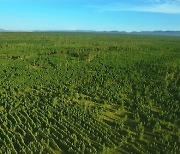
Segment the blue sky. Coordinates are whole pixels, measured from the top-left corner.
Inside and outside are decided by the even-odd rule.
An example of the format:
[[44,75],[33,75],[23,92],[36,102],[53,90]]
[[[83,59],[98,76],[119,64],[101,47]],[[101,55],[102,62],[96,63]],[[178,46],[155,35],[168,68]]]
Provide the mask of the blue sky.
[[161,30],[180,30],[180,0],[0,0],[0,28],[11,30],[109,30],[128,31]]

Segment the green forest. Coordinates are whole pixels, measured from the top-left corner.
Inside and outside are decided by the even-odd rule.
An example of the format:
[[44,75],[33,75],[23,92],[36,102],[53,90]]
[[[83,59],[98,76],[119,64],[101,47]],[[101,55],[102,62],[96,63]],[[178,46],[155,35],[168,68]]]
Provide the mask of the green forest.
[[134,35],[110,33],[77,33],[73,32],[47,33],[23,32],[19,33],[7,32],[0,32],[0,153],[5,154],[103,154],[162,154],[180,154],[180,41],[180,37],[163,36]]

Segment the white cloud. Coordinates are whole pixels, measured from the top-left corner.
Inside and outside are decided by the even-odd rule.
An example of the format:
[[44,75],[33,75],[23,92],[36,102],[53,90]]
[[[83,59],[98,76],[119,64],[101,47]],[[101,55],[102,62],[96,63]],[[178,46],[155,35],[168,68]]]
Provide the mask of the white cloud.
[[[126,2],[124,1],[118,2],[113,4],[109,4],[102,6],[96,6],[96,7],[99,11],[100,12],[112,11],[114,12],[127,11],[144,12],[158,13],[173,14],[180,14],[180,0],[145,0],[147,1],[138,0],[134,3],[129,3],[131,2],[127,0]],[[93,7],[92,5],[91,7]]]
[[179,14],[180,12],[180,5],[177,5],[166,3],[162,4],[157,4],[148,6],[144,6],[135,8],[134,12],[135,11],[137,11],[150,12],[162,13],[171,14]]

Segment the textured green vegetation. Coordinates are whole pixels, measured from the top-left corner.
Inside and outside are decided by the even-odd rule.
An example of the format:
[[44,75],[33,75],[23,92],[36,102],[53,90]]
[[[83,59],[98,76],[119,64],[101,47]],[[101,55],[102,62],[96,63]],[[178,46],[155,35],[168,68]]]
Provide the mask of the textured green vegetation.
[[0,153],[50,153],[54,154],[63,153],[81,154],[102,153],[106,154],[121,153],[170,153],[174,154],[180,152],[180,121],[179,117],[180,79],[180,37],[165,37],[126,35],[105,34],[95,33],[0,33]]

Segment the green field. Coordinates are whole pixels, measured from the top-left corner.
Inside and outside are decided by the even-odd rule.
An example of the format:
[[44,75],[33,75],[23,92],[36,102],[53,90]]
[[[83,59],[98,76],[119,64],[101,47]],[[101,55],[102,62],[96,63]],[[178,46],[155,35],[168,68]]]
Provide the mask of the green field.
[[0,33],[0,153],[5,154],[26,154],[24,153],[32,154],[65,154],[119,154],[124,153],[141,154],[145,153],[150,154],[176,154],[180,153],[180,42],[180,37],[151,36],[141,35],[124,35],[108,33]]

